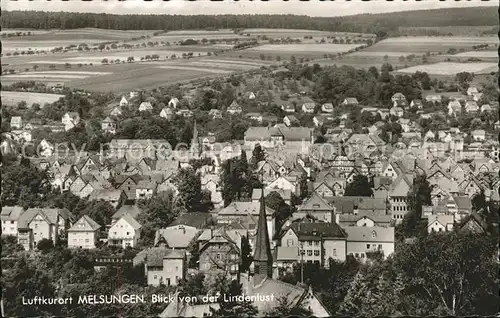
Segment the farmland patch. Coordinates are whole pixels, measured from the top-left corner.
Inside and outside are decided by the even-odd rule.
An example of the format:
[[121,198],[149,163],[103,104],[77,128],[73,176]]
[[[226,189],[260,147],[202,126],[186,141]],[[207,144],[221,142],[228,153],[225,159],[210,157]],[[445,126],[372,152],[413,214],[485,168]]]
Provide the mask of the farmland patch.
[[248,49],[248,51],[269,52],[284,52],[291,53],[295,52],[300,53],[335,53],[346,52],[359,46],[360,45],[354,44],[268,44],[259,46]]
[[470,49],[475,45],[486,44],[493,45],[498,44],[498,37],[397,37],[383,40],[363,50],[363,52],[408,52],[409,54],[413,53],[438,52],[445,52],[453,48],[458,50],[461,49]]
[[423,72],[427,72],[428,74],[443,75],[454,75],[460,72],[469,72],[477,74],[484,74],[498,69],[497,64],[493,63],[452,63],[442,62],[440,63],[431,64],[425,65],[420,65],[398,70],[397,73],[414,73],[418,71]]
[[0,95],[2,99],[2,104],[8,106],[16,106],[20,101],[25,101],[29,107],[34,103],[38,103],[42,106],[46,103],[52,103],[60,99],[58,98],[64,97],[64,95],[54,94],[50,94],[27,92],[5,91],[1,91]]

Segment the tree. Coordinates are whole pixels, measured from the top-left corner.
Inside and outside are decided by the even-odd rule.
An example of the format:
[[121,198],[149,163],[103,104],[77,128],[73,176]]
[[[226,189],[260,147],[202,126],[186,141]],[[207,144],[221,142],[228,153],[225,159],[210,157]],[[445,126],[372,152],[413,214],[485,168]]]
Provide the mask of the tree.
[[431,187],[425,175],[419,175],[414,180],[412,188],[408,194],[408,212],[403,219],[403,221],[396,228],[395,236],[399,239],[412,237],[426,235],[427,231],[427,221],[422,218],[422,206],[427,205],[431,205]]
[[4,163],[0,169],[2,176],[2,185],[1,200],[3,205],[10,206],[20,205],[26,208],[28,207],[43,206],[47,200],[48,195],[51,193],[51,176],[48,171],[40,170],[33,166],[29,160],[25,159],[20,159],[22,160]]
[[241,255],[242,263],[241,261],[240,271],[242,272],[246,272],[250,269],[250,265],[253,261],[252,250],[250,243],[250,242],[247,236],[243,236],[241,240]]
[[219,303],[220,308],[216,310],[212,308],[210,308],[211,313],[213,317],[253,317],[257,316],[258,312],[257,308],[249,301],[245,300],[240,301],[236,300],[232,300],[237,296],[242,296],[242,289],[241,284],[236,281],[232,281],[229,286],[226,290],[221,290],[219,294],[228,296],[231,301],[223,301]]
[[286,296],[282,296],[277,299],[278,304],[272,309],[265,313],[265,317],[287,317],[291,316],[308,317],[312,315],[312,313],[309,309],[303,308],[305,307],[303,301],[299,306],[295,306],[292,302],[290,302]]
[[101,52],[102,52],[103,48],[104,50],[106,46],[105,45],[105,44],[100,44],[98,47]]
[[485,209],[487,208],[487,204],[484,192],[484,190],[481,190],[481,192],[473,197],[472,202],[473,208],[477,211],[482,210],[480,209]]
[[141,243],[145,246],[151,246],[154,242],[155,235],[157,229],[167,227],[179,214],[179,210],[174,205],[174,196],[171,190],[167,192],[156,196],[145,202],[139,205],[142,209],[142,213],[139,215],[138,220],[142,226],[141,231]]
[[370,183],[367,176],[362,175],[359,175],[355,176],[352,183],[347,184],[345,191],[344,196],[369,196],[369,197],[373,196],[373,191],[370,185]]
[[42,253],[46,253],[51,249],[54,247],[53,241],[50,239],[49,239],[43,238],[45,239],[41,239],[37,244],[37,249],[41,251]]
[[456,74],[455,80],[458,84],[463,90],[467,90],[470,84],[474,78],[474,74],[473,73],[465,72],[461,72]]
[[266,204],[269,208],[273,209],[276,213],[276,220],[277,224],[282,224],[287,218],[291,216],[292,212],[289,205],[285,203],[284,199],[275,191],[273,191],[267,195],[265,199]]
[[195,172],[193,168],[186,168],[180,170],[174,178],[173,181],[176,185],[179,192],[178,198],[180,205],[184,208],[189,212],[200,211],[202,198],[201,179],[199,174]]
[[203,283],[206,276],[202,273],[197,273],[193,275],[189,275],[186,279],[181,280],[179,283],[179,296],[190,296],[206,295],[207,293]]
[[256,144],[252,152],[252,158],[251,156],[250,167],[251,165],[252,169],[256,169],[257,167],[257,163],[265,160],[265,153],[263,149],[260,144]]
[[496,259],[498,242],[490,236],[467,233],[448,232],[433,234],[409,244],[402,245],[394,260],[396,270],[401,271],[408,279],[408,290],[423,302],[424,315],[449,315],[456,316],[479,315],[494,315],[499,307],[491,304],[498,303],[498,275],[499,265]]

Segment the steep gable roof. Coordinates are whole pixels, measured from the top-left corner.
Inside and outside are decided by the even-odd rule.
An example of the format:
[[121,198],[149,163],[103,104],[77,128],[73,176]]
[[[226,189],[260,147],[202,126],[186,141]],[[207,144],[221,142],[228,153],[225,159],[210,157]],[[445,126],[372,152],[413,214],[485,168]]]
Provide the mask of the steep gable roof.
[[122,219],[128,223],[130,225],[136,230],[141,228],[142,226],[136,221],[134,217],[133,217],[129,214],[127,214],[121,217],[121,219]]
[[1,212],[1,220],[17,221],[21,215],[24,211],[22,207],[20,206],[3,206]]
[[100,225],[87,215],[83,215],[69,230],[68,228],[68,232],[80,232],[95,231],[100,229],[101,227]]
[[310,198],[299,207],[299,210],[318,210],[329,211],[333,211],[333,207],[331,206],[322,198],[315,192],[314,192]]

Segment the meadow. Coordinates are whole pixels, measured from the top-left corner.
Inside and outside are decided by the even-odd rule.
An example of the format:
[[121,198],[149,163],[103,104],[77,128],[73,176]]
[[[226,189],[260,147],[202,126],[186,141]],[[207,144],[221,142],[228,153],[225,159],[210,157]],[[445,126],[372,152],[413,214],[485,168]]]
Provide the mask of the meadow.
[[16,106],[20,102],[24,100],[29,108],[34,103],[38,103],[42,107],[47,103],[52,103],[58,100],[65,95],[51,94],[40,93],[26,92],[2,91],[0,93],[2,104],[9,107]]
[[108,30],[88,28],[83,29],[67,30],[30,30],[26,29],[20,30],[7,29],[2,31],[3,33],[22,32],[24,33],[29,31],[33,34],[29,36],[19,36],[8,38],[2,38],[2,48],[3,53],[18,51],[26,51],[30,48],[33,50],[44,50],[49,51],[54,48],[59,47],[65,47],[73,44],[77,45],[83,43],[90,45],[95,45],[99,43],[115,41],[125,41],[130,40],[135,37],[146,36],[152,34],[155,30],[134,30],[130,31],[116,30]]
[[5,75],[1,77],[2,85],[24,80],[33,80],[46,83],[61,82],[68,86],[92,91],[105,92],[127,92],[138,88],[147,89],[179,82],[183,82],[206,77],[210,77],[251,70],[270,65],[269,61],[249,61],[215,57],[202,57],[202,58],[165,61],[102,65],[75,67],[64,69],[59,66],[57,70],[51,71],[31,71],[19,74]]
[[493,34],[498,32],[498,26],[491,25],[487,26],[457,26],[423,27],[399,27],[398,30],[401,34],[404,34],[409,36],[430,35],[429,33],[442,34],[451,34],[454,36],[483,36],[487,33]]
[[[434,53],[440,52],[444,53],[453,48],[458,50],[463,49],[468,50],[472,50],[472,46],[482,44],[488,44],[491,46],[498,45],[498,37],[491,36],[479,37],[438,37],[419,36],[415,37],[398,37],[386,39],[377,43],[376,44],[365,49],[361,53],[386,55],[388,52],[392,52],[397,55],[422,54],[427,52]],[[369,52],[377,52],[375,53],[367,53]]]
[[433,64],[420,65],[398,70],[397,73],[414,73],[418,71],[422,72],[426,72],[431,75],[454,75],[461,72],[468,72],[476,74],[486,74],[498,71],[498,65],[495,63],[455,63],[442,62]]

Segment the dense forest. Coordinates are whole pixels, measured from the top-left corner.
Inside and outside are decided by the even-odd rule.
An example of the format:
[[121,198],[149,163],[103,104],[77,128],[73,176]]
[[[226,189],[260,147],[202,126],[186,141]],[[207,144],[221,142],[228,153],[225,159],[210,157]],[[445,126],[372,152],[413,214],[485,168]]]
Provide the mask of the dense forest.
[[107,29],[134,30],[164,30],[237,28],[276,28],[309,29],[331,31],[373,33],[384,32],[396,34],[399,27],[440,26],[471,26],[498,25],[498,12],[491,7],[474,7],[472,8],[463,8],[424,10],[377,14],[367,14],[339,17],[315,17],[288,15],[196,15],[189,16],[177,15],[121,15],[86,13],[18,11],[3,11],[1,17],[1,28],[72,29],[89,27]]

